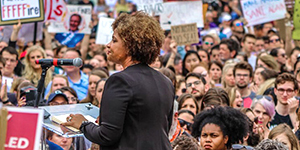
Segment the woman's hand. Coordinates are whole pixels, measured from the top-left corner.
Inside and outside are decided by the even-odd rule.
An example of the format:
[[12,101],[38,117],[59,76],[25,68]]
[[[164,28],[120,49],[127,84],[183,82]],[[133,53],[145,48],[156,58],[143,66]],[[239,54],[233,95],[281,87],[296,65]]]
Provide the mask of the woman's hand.
[[85,118],[84,117],[84,116],[80,114],[70,114],[70,116],[66,118],[68,119],[66,120],[67,122],[60,124],[64,126],[69,126],[73,127],[77,129],[79,129],[83,121],[89,121]]
[[26,105],[26,98],[24,96],[22,97],[18,100],[18,107],[22,107]]

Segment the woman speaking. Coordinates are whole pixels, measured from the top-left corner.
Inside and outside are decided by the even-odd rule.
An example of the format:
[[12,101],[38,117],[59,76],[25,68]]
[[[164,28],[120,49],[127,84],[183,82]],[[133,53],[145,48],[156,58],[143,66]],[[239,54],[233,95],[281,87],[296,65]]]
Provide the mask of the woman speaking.
[[106,45],[108,50],[107,55],[108,59],[116,64],[120,64],[124,67],[124,71],[116,73],[109,77],[105,85],[101,103],[99,126],[87,121],[81,114],[72,114],[67,118],[68,122],[61,124],[67,126],[72,126],[79,129],[83,132],[86,138],[95,143],[100,144],[102,150],[119,150],[124,149],[129,150],[170,150],[172,149],[168,139],[168,132],[172,122],[172,115],[174,95],[174,89],[170,80],[162,74],[148,66],[158,57],[164,36],[163,31],[158,22],[151,17],[142,12],[138,12],[133,15],[123,13],[116,19],[112,25],[113,31],[112,41]]

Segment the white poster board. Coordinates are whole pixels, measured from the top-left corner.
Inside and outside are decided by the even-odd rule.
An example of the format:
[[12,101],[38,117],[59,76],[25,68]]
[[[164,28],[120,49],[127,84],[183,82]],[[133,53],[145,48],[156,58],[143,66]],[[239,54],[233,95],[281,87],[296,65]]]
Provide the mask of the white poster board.
[[162,13],[164,9],[163,8],[163,0],[149,0],[151,1],[147,0],[134,0],[134,1],[137,6],[138,11],[142,10],[143,11],[152,16],[153,15],[158,15]]
[[285,18],[286,10],[286,8],[284,0],[241,0],[241,4],[243,11],[244,16],[248,23],[248,26],[251,26],[280,19]]
[[202,1],[185,1],[183,2],[173,2],[163,3],[163,6],[164,10],[162,14],[160,14],[160,21],[161,27],[165,30],[170,30],[172,25],[177,25],[193,23],[197,23],[197,27],[204,27],[203,20]]
[[106,44],[110,42],[112,38],[113,33],[112,26],[111,26],[115,19],[109,18],[101,17],[99,20],[96,39],[96,44]]
[[91,21],[92,8],[91,6],[83,5],[67,5],[68,13],[67,13],[65,18],[67,18],[62,22],[52,22],[48,28],[48,32],[53,33],[68,33],[66,32],[81,33],[90,34],[91,32],[91,28],[89,28],[89,24]]
[[67,5],[64,0],[44,0],[45,20],[45,21],[52,22],[63,22],[65,19],[67,12]]

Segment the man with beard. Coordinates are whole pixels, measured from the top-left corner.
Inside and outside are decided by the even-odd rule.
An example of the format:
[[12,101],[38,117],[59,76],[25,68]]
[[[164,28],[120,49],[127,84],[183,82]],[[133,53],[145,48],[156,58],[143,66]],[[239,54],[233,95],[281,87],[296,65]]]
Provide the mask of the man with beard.
[[196,99],[199,106],[200,109],[201,107],[202,99],[204,95],[208,90],[209,88],[209,84],[206,84],[206,81],[202,75],[198,73],[190,73],[185,76],[186,87],[187,93],[192,94]]
[[276,112],[274,117],[270,124],[273,126],[280,125],[278,124],[284,123],[288,124],[292,129],[297,128],[297,122],[298,118],[296,112],[297,109],[300,101],[295,98],[298,92],[298,86],[297,81],[293,75],[289,73],[283,73],[278,76],[275,81],[275,85],[274,92],[277,98],[277,104],[275,108],[275,112]]
[[244,26],[243,22],[239,19],[236,19],[232,21],[230,25],[232,31],[232,35],[235,35],[238,39],[239,42],[241,42],[241,40],[243,37],[245,32],[244,27]]
[[251,65],[247,62],[241,62],[236,64],[233,70],[233,74],[235,79],[235,82],[239,92],[240,92],[243,99],[243,107],[248,108],[250,108],[253,99],[255,98],[256,94],[252,91],[251,90],[248,85],[252,82],[253,74],[253,70]]

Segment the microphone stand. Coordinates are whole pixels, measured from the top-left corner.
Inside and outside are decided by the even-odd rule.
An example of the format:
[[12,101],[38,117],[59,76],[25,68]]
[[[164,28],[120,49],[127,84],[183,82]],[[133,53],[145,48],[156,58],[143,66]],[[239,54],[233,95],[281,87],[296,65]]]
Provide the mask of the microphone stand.
[[41,97],[42,92],[44,88],[44,83],[47,72],[47,70],[53,65],[41,65],[42,69],[41,79],[39,81],[37,88],[37,93],[35,102],[34,107],[38,108],[38,107]]

